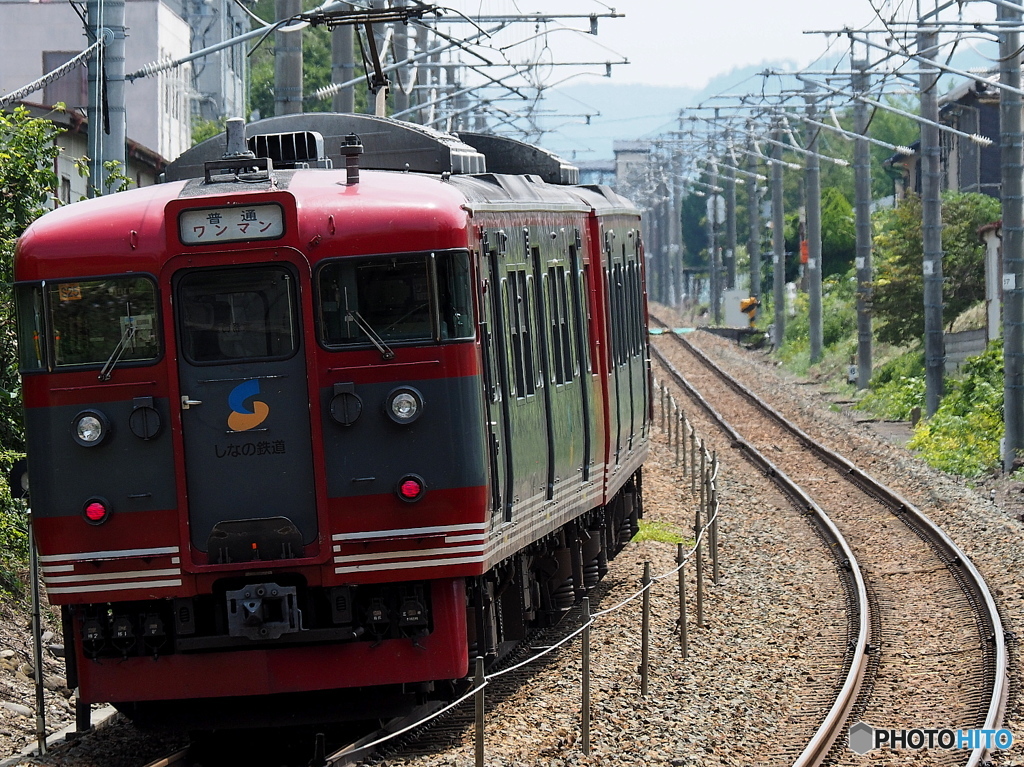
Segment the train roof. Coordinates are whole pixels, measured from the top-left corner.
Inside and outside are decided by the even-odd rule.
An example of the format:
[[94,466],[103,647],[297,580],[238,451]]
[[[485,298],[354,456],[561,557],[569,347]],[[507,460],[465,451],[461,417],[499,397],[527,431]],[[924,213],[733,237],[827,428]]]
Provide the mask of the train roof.
[[[277,168],[316,167],[345,167],[345,143],[350,136],[356,136],[362,148],[358,163],[362,169],[404,171],[421,173],[463,175],[488,172],[521,175],[537,175],[549,184],[576,184],[579,178],[579,170],[552,152],[507,137],[478,133],[447,134],[428,127],[394,119],[351,113],[304,113],[267,118],[244,126],[248,149],[260,157],[268,156]],[[189,149],[167,167],[166,181],[203,177],[205,163],[222,159],[226,139],[223,132]]]
[[[34,222],[20,240],[16,260],[17,279],[37,279],[61,272],[71,275],[96,271],[87,263],[119,254],[142,270],[159,268],[158,243],[167,243],[167,206],[175,201],[200,207],[231,198],[249,203],[262,193],[290,194],[304,213],[298,225],[315,228],[313,221],[344,212],[347,235],[352,242],[378,236],[382,227],[409,248],[427,231],[449,243],[475,214],[517,212],[638,216],[636,207],[607,187],[549,183],[548,178],[566,179],[566,165],[554,156],[524,144],[522,169],[539,172],[487,172],[484,166],[496,152],[503,155],[495,167],[512,171],[516,142],[467,136],[482,152],[454,137],[392,120],[355,115],[307,115],[261,121],[263,127],[317,127],[331,122],[337,131],[319,137],[308,132],[251,132],[255,147],[267,155],[291,156],[293,163],[272,161],[272,170],[257,174],[217,172],[218,163],[224,165],[224,138],[215,138],[194,147],[169,167],[168,182],[63,206]],[[380,129],[363,134],[370,144],[358,158],[362,173],[357,184],[352,182],[344,168],[340,130],[358,124]],[[475,172],[429,172],[395,168],[398,158],[432,157],[425,165],[454,162]],[[315,161],[324,170],[304,169],[310,163],[294,160],[303,153],[320,154],[322,146],[327,156]],[[395,145],[400,135],[412,136],[398,155],[390,157],[383,147]],[[51,265],[28,268],[27,253]],[[335,164],[325,162],[334,151],[343,167],[327,170]],[[376,171],[366,166],[391,165]]]
[[[473,132],[445,133],[423,126],[399,120],[354,113],[304,113],[270,118],[245,125],[246,146],[258,157],[269,157],[274,168],[344,168],[348,146],[359,143],[358,164],[361,170],[380,170],[435,175],[453,183],[466,195],[470,208],[482,210],[489,206],[525,209],[575,209],[592,208],[605,215],[614,211],[636,213],[633,205],[606,186],[578,186],[579,169],[547,150],[507,137]],[[221,134],[191,148],[167,167],[166,180],[204,179],[204,166],[225,157],[225,134]],[[203,194],[201,182],[190,181],[183,194]]]

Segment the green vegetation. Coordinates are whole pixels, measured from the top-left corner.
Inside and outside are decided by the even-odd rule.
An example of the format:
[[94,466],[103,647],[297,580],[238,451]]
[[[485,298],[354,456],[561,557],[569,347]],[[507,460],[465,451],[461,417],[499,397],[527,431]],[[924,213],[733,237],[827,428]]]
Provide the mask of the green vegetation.
[[860,407],[889,420],[910,420],[914,407],[925,408],[924,356],[922,351],[918,349],[906,353],[882,365],[873,375],[868,392],[859,403]]
[[[331,84],[331,31],[324,26],[306,28],[302,33],[304,112],[323,112],[332,110],[332,98],[316,99],[311,97],[315,90]],[[257,111],[262,118],[274,116],[274,35],[270,34],[250,55],[250,110]],[[275,20],[275,0],[258,0],[254,8],[255,14],[260,18],[271,22]],[[361,83],[356,86],[355,99],[356,112],[366,112],[366,85]],[[222,127],[207,135],[208,128],[200,126],[193,131],[194,143],[222,131]],[[316,0],[303,0],[303,10],[310,10],[320,4]],[[357,77],[364,70],[360,63],[356,65]]]
[[[830,277],[823,280],[822,291],[823,343],[826,359],[822,364],[829,368],[844,368],[851,354],[856,355],[856,337],[855,281],[851,273],[840,277]],[[808,373],[810,347],[809,300],[806,293],[798,293],[796,316],[787,318],[783,345],[779,354],[785,364],[801,374]],[[770,311],[764,311],[761,317],[771,317]]]
[[45,211],[46,205],[53,197],[57,179],[53,169],[55,160],[60,151],[54,140],[58,132],[51,121],[32,118],[28,110],[19,107],[9,113],[0,112],[0,589],[17,592],[20,584],[17,574],[27,558],[26,521],[23,504],[11,500],[7,476],[13,461],[23,456],[24,441],[12,290],[14,249],[17,239],[29,224]]
[[1000,458],[999,445],[1004,433],[1003,414],[1003,365],[1001,341],[991,343],[985,353],[967,360],[962,369],[962,376],[952,380],[947,385],[947,391],[936,413],[929,419],[918,424],[913,437],[908,446],[920,452],[921,457],[934,467],[947,472],[973,477],[998,468]]
[[658,520],[640,519],[639,524],[639,530],[632,540],[636,542],[648,540],[664,543],[677,544],[681,543],[692,544],[692,539],[685,538],[677,528],[668,523]]
[[[915,408],[925,409],[924,359],[920,341],[924,328],[920,200],[911,197],[894,209],[877,212],[874,220],[876,277],[874,296],[876,369],[868,390],[860,396],[857,407],[886,419],[910,420]],[[919,422],[908,446],[939,470],[970,477],[998,469],[1002,422],[1003,374],[1001,343],[997,341],[983,354],[966,361],[957,377],[946,382],[946,394],[933,417]],[[984,250],[976,234],[979,227],[1000,218],[999,201],[983,195],[947,193],[943,198],[944,320],[947,330],[978,313],[984,294]],[[823,283],[823,359],[813,367],[809,365],[809,328],[806,293],[799,294],[795,317],[788,319],[779,358],[794,372],[826,378],[853,394],[853,387],[846,384],[845,365],[856,358],[856,281],[852,270],[842,277],[826,278]],[[762,314],[763,322],[771,322],[770,309]]]
[[[894,209],[878,212],[875,221],[875,257],[876,279],[874,295],[875,336],[882,342],[903,345],[923,337],[924,329],[922,219],[920,198],[910,196]],[[999,200],[979,194],[945,193],[942,205],[942,231],[944,292],[943,297],[943,318],[947,327],[966,309],[984,298],[984,247],[976,234],[980,227],[1000,218]]]

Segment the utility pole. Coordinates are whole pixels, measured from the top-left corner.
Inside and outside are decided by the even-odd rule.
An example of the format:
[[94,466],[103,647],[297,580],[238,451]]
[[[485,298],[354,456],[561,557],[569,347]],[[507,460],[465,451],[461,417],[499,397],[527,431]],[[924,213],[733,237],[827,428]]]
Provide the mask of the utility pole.
[[[275,115],[294,114],[303,112],[303,78],[302,29],[293,31],[283,31],[279,30],[274,33],[275,41]],[[275,0],[275,12],[278,20],[293,18],[302,12],[301,0]]]
[[750,294],[760,301],[761,295],[761,251],[760,190],[756,176],[758,166],[752,135],[748,140],[748,170],[751,175],[748,185],[748,216],[749,230],[748,247],[750,278]]
[[[380,117],[387,116],[386,99],[390,84],[387,80],[379,81],[375,72],[371,79],[371,92],[368,96],[367,103],[367,113]],[[386,57],[385,44],[388,36],[385,24],[373,24],[371,30],[367,30],[366,41],[371,50],[370,54],[372,59],[383,64]],[[370,7],[375,10],[384,10],[387,6],[387,0],[371,0]]]
[[[355,71],[354,54],[354,26],[349,24],[336,26],[332,31],[332,82],[336,84],[346,83],[353,80]],[[355,91],[354,86],[348,86],[341,89],[332,96],[332,111],[343,113],[355,113]],[[345,9],[351,9],[351,4],[346,4]]]
[[98,54],[89,58],[87,71],[89,94],[87,110],[89,145],[89,168],[90,172],[89,197],[110,192],[108,179],[112,171],[126,173],[126,113],[124,83],[125,77],[125,0],[90,0],[87,4],[87,33],[92,42],[104,36],[106,44],[100,48]]
[[[1002,458],[1004,472],[1011,473],[1017,453],[1024,447],[1024,327],[1024,147],[1022,143],[1022,100],[1020,95],[1003,89],[1000,96],[1003,304],[1004,408],[1005,433]],[[1018,90],[1021,85],[1020,50],[1021,35],[1018,30],[1022,17],[1022,12],[1000,3],[997,7],[997,20],[1014,23],[1001,28],[1000,45],[1000,82]]]
[[[872,255],[872,231],[870,214],[871,184],[870,150],[866,135],[868,129],[869,117],[867,104],[857,99],[854,104],[854,132],[861,137],[855,139],[854,152],[856,255],[858,351],[857,366],[857,387],[862,390],[868,387],[872,372],[872,290],[873,278]],[[857,73],[853,75],[852,84],[855,93],[865,93],[870,85],[870,77],[866,72],[868,61],[852,61]]]
[[[724,258],[726,269],[726,287],[731,290],[736,288],[736,254],[737,240],[736,217],[736,174],[732,167],[727,167],[725,179],[726,229],[726,248]],[[731,145],[731,140],[727,133],[726,138],[727,147]]]
[[773,273],[774,333],[773,337],[775,348],[781,347],[785,328],[785,255],[782,144],[782,136],[780,124],[777,119],[773,132],[772,159],[772,205],[773,251],[774,264]]
[[720,296],[721,292],[719,263],[718,258],[718,216],[720,197],[717,190],[718,184],[718,175],[717,162],[711,161],[709,182],[710,188],[707,200],[708,249],[710,280],[710,297],[712,318],[715,325],[721,324],[721,305]]
[[[934,66],[923,65],[920,69],[920,108],[923,121],[921,125],[921,165],[925,344],[926,412],[930,418],[937,410],[943,393],[944,349],[942,306],[943,258],[941,234],[940,159],[938,96],[937,91],[939,72]],[[918,56],[930,60],[934,59],[938,35],[932,26],[917,33]]]
[[[813,364],[821,360],[823,345],[821,235],[821,208],[820,163],[818,155],[818,143],[819,130],[809,125],[811,138],[807,145],[808,152],[805,156],[806,166],[806,236],[808,244],[808,256],[807,269],[809,300],[809,322],[810,362]],[[806,114],[810,120],[816,119],[817,88],[813,83],[805,82],[805,89]]]
[[[432,68],[427,61],[423,61],[417,67],[416,73],[417,85],[417,104],[430,100],[429,89]],[[417,49],[421,52],[429,51],[429,29],[426,25],[422,25],[417,28]],[[429,118],[429,109],[419,109],[416,114],[420,123],[426,123]]]
[[[404,65],[395,72],[395,83],[392,89],[394,112],[406,111],[410,105],[411,84],[409,80],[411,73],[408,65]],[[395,62],[401,64],[408,59],[410,37],[409,32],[409,27],[407,23],[396,22],[393,26],[394,42],[394,56]],[[394,7],[402,8],[407,5],[406,0],[395,0]],[[405,92],[407,87],[410,93]]]
[[681,156],[678,149],[672,149],[670,164],[671,179],[670,184],[672,202],[671,207],[670,236],[670,257],[672,261],[672,280],[671,289],[673,300],[673,306],[681,306],[683,294],[682,285],[682,258],[683,248],[681,226],[681,207],[682,197],[681,174]]

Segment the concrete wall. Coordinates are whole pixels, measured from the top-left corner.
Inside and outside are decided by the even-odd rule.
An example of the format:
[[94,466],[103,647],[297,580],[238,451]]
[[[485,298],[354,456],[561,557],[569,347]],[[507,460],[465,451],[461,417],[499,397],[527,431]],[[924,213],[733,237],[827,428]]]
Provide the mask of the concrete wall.
[[981,329],[944,334],[945,350],[945,375],[955,375],[967,357],[975,356],[985,351],[987,344],[987,333],[985,329]]

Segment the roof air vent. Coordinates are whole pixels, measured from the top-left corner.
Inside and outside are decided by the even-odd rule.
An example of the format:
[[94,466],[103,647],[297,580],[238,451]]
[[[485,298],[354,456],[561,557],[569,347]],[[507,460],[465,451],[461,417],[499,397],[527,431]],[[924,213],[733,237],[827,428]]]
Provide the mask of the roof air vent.
[[333,168],[332,162],[326,155],[323,135],[314,131],[298,131],[285,133],[259,134],[249,137],[247,141],[248,147],[258,157],[266,157],[271,159],[275,168],[280,169],[311,168]]

